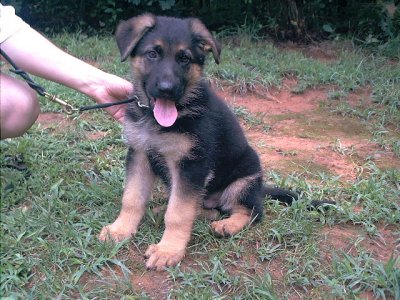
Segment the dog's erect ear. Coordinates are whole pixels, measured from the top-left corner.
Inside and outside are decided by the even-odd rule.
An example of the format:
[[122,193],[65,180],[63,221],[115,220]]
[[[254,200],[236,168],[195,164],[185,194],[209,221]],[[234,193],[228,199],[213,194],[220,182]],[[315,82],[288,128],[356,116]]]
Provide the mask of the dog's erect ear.
[[122,21],[118,26],[116,32],[116,38],[117,44],[121,54],[121,61],[125,61],[140,40],[148,30],[155,26],[156,20],[154,15],[148,14],[144,14],[130,19],[126,21]]
[[199,46],[203,51],[208,52],[212,52],[214,59],[217,64],[219,64],[220,58],[221,48],[220,44],[216,41],[212,35],[202,22],[198,19],[193,18],[189,19],[190,27],[192,32],[198,41],[199,45]]

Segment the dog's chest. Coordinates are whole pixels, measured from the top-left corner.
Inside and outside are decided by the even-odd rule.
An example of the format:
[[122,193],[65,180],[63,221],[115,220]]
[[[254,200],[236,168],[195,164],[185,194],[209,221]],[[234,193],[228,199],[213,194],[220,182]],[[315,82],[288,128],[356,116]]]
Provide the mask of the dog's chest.
[[124,135],[129,146],[138,151],[148,152],[149,151],[157,153],[163,156],[168,161],[176,162],[189,155],[194,145],[193,140],[189,135],[179,133],[167,132],[160,132],[159,129],[149,122],[135,122],[127,121],[124,128]]

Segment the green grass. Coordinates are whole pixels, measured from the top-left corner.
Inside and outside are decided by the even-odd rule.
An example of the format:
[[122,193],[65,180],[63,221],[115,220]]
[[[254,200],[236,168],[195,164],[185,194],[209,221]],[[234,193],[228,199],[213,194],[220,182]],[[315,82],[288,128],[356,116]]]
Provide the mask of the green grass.
[[[341,297],[354,297],[361,291],[371,289],[376,298],[385,299],[388,294],[390,294],[396,299],[400,299],[400,270],[398,267],[398,259],[391,257],[387,263],[382,263],[373,259],[366,251],[361,251],[360,255],[354,256],[344,253],[334,258],[333,273],[330,278],[325,277],[325,282],[334,288],[332,290],[334,296]],[[346,288],[351,288],[347,293]]]
[[[122,140],[120,126],[102,112],[92,112],[73,117],[65,125],[46,128],[36,125],[21,138],[1,141],[1,245],[0,294],[7,299],[149,299],[153,290],[143,290],[129,282],[131,274],[145,274],[142,256],[148,244],[159,241],[163,230],[163,219],[149,210],[138,234],[134,239],[117,245],[100,243],[96,238],[102,226],[114,220],[119,210],[124,178],[124,159],[126,148]],[[400,216],[399,197],[400,170],[381,170],[370,160],[363,165],[364,175],[351,184],[343,182],[337,177],[321,172],[313,173],[307,170],[284,177],[276,173],[267,173],[265,178],[279,185],[295,188],[302,191],[302,199],[291,207],[284,207],[266,200],[266,216],[263,222],[227,239],[217,239],[210,232],[209,222],[201,219],[196,222],[187,257],[181,265],[167,270],[169,286],[166,296],[172,299],[287,299],[293,295],[310,299],[332,298],[355,299],[364,291],[369,291],[377,297],[399,299],[399,257],[393,257],[387,262],[378,261],[362,245],[357,245],[357,254],[344,252],[333,247],[328,248],[331,259],[327,260],[323,240],[322,228],[345,225],[353,226],[361,235],[372,239],[379,238],[379,226],[390,226],[398,237]],[[335,84],[338,92],[330,96],[335,112],[346,113],[339,105],[342,98],[351,90],[368,84],[372,86],[377,104],[367,108],[383,133],[374,135],[386,147],[395,148],[393,128],[398,117],[399,65],[357,50],[339,52],[339,61],[326,63],[307,58],[295,51],[284,51],[264,42],[251,43],[247,38],[239,45],[229,44],[225,47],[221,65],[217,67],[212,64],[208,65],[208,76],[233,86],[240,92],[250,91],[257,85],[280,85],[287,74],[295,75],[303,89],[321,84]],[[85,59],[110,72],[127,77],[128,66],[119,62],[118,52],[111,37],[91,37],[63,34],[52,39],[73,54]],[[41,81],[48,90],[79,105],[89,104],[90,100],[75,92],[55,84]],[[332,199],[340,203],[340,207],[318,212],[308,211],[307,205],[313,199]],[[250,127],[264,125],[260,116],[250,114],[244,107],[237,107],[235,111]],[[21,172],[6,167],[11,157],[22,156],[30,172]],[[367,112],[356,108],[350,115],[372,122]],[[152,207],[162,203],[165,197],[161,189],[154,196]],[[57,105],[43,101],[43,111],[61,111]],[[99,131],[106,132],[106,137],[90,141],[86,136]],[[351,151],[338,142],[331,146],[344,155]],[[131,262],[131,251],[140,258]]]

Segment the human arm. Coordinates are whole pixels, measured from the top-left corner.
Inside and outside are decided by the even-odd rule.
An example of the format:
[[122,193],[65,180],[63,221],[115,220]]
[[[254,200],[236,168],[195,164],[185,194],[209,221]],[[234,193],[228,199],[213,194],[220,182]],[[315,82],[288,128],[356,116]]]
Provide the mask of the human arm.
[[[125,99],[132,93],[132,87],[131,83],[119,77],[105,72],[65,52],[56,46],[35,30],[28,26],[25,26],[15,33],[1,44],[2,49],[7,53],[20,68],[27,72],[64,85],[74,89],[92,98],[98,103],[106,103]],[[121,123],[124,117],[126,105],[119,105],[106,108],[106,111],[110,114]]]

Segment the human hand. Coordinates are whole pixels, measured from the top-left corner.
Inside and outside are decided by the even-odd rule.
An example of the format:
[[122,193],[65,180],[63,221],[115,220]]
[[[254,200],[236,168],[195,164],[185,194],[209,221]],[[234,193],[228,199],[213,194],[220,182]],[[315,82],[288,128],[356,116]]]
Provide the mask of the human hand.
[[[115,102],[126,99],[131,95],[133,91],[133,87],[131,83],[117,76],[111,74],[105,73],[102,82],[96,83],[96,85],[91,87],[92,91],[91,96],[96,102],[100,104],[105,103],[110,103]],[[105,109],[113,118],[122,123],[124,119],[127,104],[118,105],[109,107]]]

